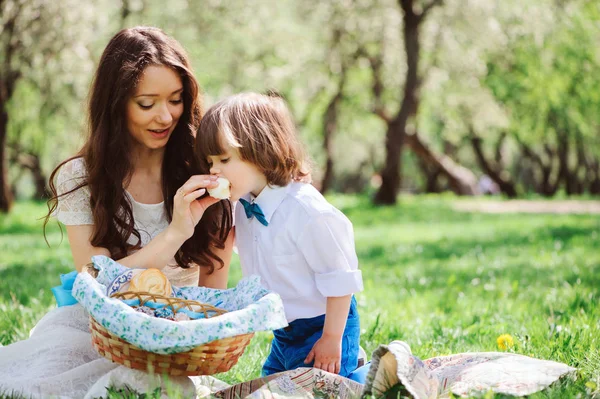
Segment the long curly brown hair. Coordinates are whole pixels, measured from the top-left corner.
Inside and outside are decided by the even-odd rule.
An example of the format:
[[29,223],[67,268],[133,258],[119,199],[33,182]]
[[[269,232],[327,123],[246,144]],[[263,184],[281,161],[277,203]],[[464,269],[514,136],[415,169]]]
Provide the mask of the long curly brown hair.
[[[131,145],[127,128],[126,103],[133,93],[145,68],[149,66],[165,66],[175,71],[182,79],[184,111],[166,146],[162,168],[162,191],[166,213],[171,222],[175,191],[192,175],[204,172],[194,157],[194,137],[202,115],[201,90],[193,75],[187,55],[179,43],[158,28],[137,27],[122,30],[112,38],[103,53],[90,91],[88,111],[89,138],[77,155],[60,163],[52,173],[50,179],[51,198],[48,202],[49,211],[44,223],[44,229],[58,205],[59,198],[85,186],[89,187],[91,208],[94,222],[91,242],[93,246],[107,248],[116,260],[141,247],[141,236],[134,226],[132,206],[125,192],[124,185],[132,177],[133,167],[130,161]],[[223,249],[231,226],[231,204],[227,201],[222,201],[208,208],[198,224],[192,237],[185,242],[174,256],[178,266],[186,268],[194,264],[209,268],[212,274],[215,260],[223,267],[224,263],[215,253],[215,249]],[[73,190],[58,194],[54,182],[55,176],[64,164],[76,158],[82,158],[88,175]],[[127,243],[128,238],[133,235],[138,239],[135,245]]]

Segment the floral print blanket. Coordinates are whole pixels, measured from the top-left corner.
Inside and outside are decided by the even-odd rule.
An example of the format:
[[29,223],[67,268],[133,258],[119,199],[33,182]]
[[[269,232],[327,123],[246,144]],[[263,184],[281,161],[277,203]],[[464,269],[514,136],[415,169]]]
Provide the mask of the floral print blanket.
[[409,345],[401,341],[394,341],[387,345],[381,345],[374,351],[366,383],[363,385],[341,376],[314,369],[302,368],[219,389],[212,393],[212,397],[227,399],[328,398],[397,398],[404,397],[418,399],[444,398],[473,396],[478,397],[491,391],[495,393],[513,396],[526,396],[542,390],[566,374],[575,370],[567,365],[551,361],[541,360],[517,354],[496,352],[465,353],[422,360],[412,354]]
[[564,375],[575,370],[575,369],[564,364],[551,361],[537,359],[518,354],[501,352],[484,352],[464,353],[421,360],[412,354],[409,346],[403,341],[394,341],[387,345],[380,345],[373,354],[372,364],[367,377],[364,394],[378,396],[393,389],[416,399],[447,398],[451,395],[463,397],[480,395],[490,391],[501,394],[515,396],[525,396],[544,389]]

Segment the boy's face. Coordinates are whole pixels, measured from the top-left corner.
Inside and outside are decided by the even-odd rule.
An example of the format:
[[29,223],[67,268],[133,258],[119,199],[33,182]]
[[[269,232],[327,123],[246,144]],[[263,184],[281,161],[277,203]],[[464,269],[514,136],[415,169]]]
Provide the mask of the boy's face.
[[249,193],[258,196],[267,183],[266,176],[254,165],[246,161],[242,160],[238,150],[230,146],[225,146],[225,153],[220,155],[208,156],[207,161],[210,166],[210,174],[227,178],[231,184],[231,200],[236,201],[241,197]]

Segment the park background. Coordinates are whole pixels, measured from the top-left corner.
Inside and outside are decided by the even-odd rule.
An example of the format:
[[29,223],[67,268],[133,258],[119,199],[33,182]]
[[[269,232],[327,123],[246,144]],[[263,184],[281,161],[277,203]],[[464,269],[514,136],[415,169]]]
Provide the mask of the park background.
[[[73,270],[70,248],[57,223],[50,224],[46,243],[41,229],[50,172],[61,160],[77,152],[86,135],[85,107],[91,78],[104,46],[120,28],[141,25],[159,26],[182,43],[190,55],[207,107],[230,93],[275,90],[286,99],[313,160],[315,185],[354,222],[357,251],[365,281],[365,291],[357,296],[362,323],[362,345],[369,352],[394,339],[405,340],[420,358],[461,352],[503,350],[564,362],[579,370],[537,397],[600,397],[600,201],[600,3],[582,0],[281,0],[169,0],[97,0],[0,0],[0,309],[0,345],[26,338],[38,319],[55,306],[50,287],[58,284],[58,274]],[[258,333],[237,366],[220,378],[232,383],[257,378],[271,335]],[[238,260],[233,260],[231,286],[241,278]]]

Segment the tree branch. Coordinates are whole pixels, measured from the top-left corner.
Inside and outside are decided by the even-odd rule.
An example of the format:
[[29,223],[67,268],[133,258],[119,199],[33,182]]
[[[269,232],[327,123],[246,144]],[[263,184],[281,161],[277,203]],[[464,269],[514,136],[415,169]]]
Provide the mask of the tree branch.
[[500,188],[505,194],[512,198],[516,197],[517,193],[514,185],[510,179],[506,179],[502,177],[502,168],[486,159],[482,145],[482,139],[475,134],[471,129],[470,136],[471,143],[477,160],[480,167]]
[[536,153],[528,146],[524,143],[520,141],[521,148],[524,155],[526,157],[532,160],[542,168],[542,169],[546,167],[541,157]]
[[306,109],[302,118],[299,118],[298,125],[301,126],[305,126],[308,122],[308,120],[314,111],[318,103],[318,99],[325,91],[325,86],[320,86],[312,97],[308,102]]
[[440,154],[433,151],[429,145],[420,138],[418,132],[405,135],[405,145],[409,148],[422,160],[448,179],[449,185],[454,192],[460,195],[474,195],[478,194],[477,183],[477,179],[472,171],[456,162],[449,156],[445,154]]
[[424,68],[423,76],[429,76],[431,69],[437,66],[439,59],[438,55],[440,54],[441,41],[442,35],[442,27],[437,27],[436,35],[435,36],[433,50],[432,48],[433,59],[430,65],[429,65]]
[[495,160],[496,164],[502,167],[504,163],[503,160],[503,153],[502,155],[503,145],[505,140],[507,136],[507,134],[504,130],[500,135],[496,143],[495,154]]
[[399,0],[399,4],[404,12],[407,13],[413,14],[414,16],[413,1],[414,0]]
[[444,0],[430,0],[430,2],[424,6],[421,12],[419,17],[420,19],[424,19],[431,10],[432,9],[437,6],[442,4]]
[[373,81],[371,88],[374,100],[372,105],[371,110],[375,115],[379,116],[382,120],[388,124],[391,122],[391,117],[385,109],[383,98],[384,85],[382,78],[382,71],[383,63],[382,54],[380,53],[376,55],[371,55],[362,47],[356,51],[356,56],[363,56],[368,60],[373,76]]
[[11,154],[9,159],[11,163],[17,164],[23,168],[30,170],[34,170],[36,163],[36,158],[39,164],[39,158],[33,154],[25,152],[22,148],[18,142],[12,142],[6,144]]

